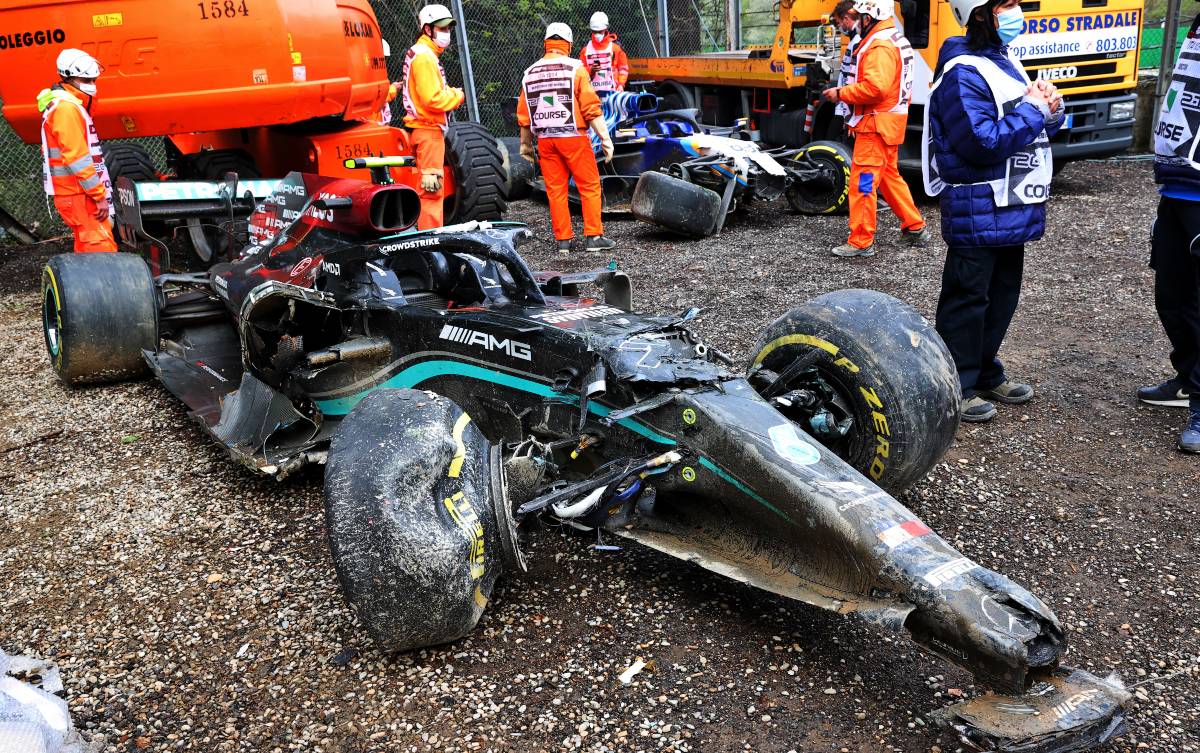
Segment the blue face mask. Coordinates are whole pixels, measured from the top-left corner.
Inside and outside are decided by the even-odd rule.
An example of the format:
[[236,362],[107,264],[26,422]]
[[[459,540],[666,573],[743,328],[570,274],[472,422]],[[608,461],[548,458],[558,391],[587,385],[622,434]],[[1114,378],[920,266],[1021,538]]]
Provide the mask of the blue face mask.
[[1017,38],[1023,30],[1024,24],[1023,10],[1018,6],[997,14],[997,32],[1002,44],[1007,45]]

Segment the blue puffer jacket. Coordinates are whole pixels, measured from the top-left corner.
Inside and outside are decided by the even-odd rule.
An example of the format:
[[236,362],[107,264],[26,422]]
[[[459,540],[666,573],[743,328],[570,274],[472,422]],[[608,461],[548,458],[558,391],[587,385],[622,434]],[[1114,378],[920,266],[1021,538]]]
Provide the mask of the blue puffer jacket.
[[[1006,159],[1033,142],[1043,127],[1051,138],[1063,121],[1060,113],[1048,122],[1049,111],[1025,100],[997,121],[994,97],[983,77],[972,66],[956,65],[948,71],[934,92],[930,103],[929,124],[933,137],[931,148],[935,152],[942,179],[947,183],[978,184],[1004,175]],[[940,195],[943,239],[951,246],[984,246],[1021,244],[1041,238],[1045,224],[1045,204],[1037,204],[996,207],[991,186],[983,184],[950,186]],[[980,50],[969,49],[965,36],[947,38],[940,51],[936,77],[951,58],[968,54],[989,58],[1015,79],[1022,80],[1007,55],[1006,48],[997,45]]]

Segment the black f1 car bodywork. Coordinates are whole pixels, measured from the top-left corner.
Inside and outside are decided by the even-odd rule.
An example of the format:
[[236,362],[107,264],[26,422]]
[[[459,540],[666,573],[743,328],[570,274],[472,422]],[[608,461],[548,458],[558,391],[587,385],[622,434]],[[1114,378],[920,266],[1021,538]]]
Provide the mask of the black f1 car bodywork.
[[58,374],[70,382],[112,380],[149,368],[232,457],[257,472],[283,477],[307,464],[324,462],[327,526],[340,581],[361,622],[384,650],[404,650],[455,640],[475,627],[501,571],[524,568],[517,526],[537,514],[622,536],[757,587],[909,634],[922,648],[968,669],[996,693],[945,709],[944,721],[977,746],[1016,751],[1075,751],[1120,734],[1127,694],[1118,683],[1059,666],[1067,639],[1055,615],[1029,591],[957,552],[891,495],[922,477],[942,455],[957,429],[958,386],[945,347],[923,318],[893,298],[864,290],[825,295],[769,325],[749,370],[743,373],[688,328],[695,309],[673,317],[632,313],[629,279],[615,269],[572,275],[532,272],[516,249],[530,234],[521,225],[476,223],[423,232],[397,232],[415,220],[416,198],[409,188],[292,174],[254,216],[260,242],[207,273],[151,277],[140,258],[122,254],[53,257],[43,278],[47,347]]

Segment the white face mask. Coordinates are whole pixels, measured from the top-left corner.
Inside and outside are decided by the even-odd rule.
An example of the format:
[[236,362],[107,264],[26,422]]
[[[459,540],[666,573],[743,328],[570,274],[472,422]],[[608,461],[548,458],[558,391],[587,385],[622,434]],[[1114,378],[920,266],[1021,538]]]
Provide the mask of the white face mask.
[[452,33],[448,30],[435,29],[434,40],[440,49],[445,49],[450,45],[452,40]]
[[603,42],[607,35],[607,31],[601,31],[597,32],[593,32],[593,37],[596,42],[599,43]]
[[95,96],[97,92],[97,85],[93,82],[91,83],[80,83],[77,87],[80,91],[90,96]]

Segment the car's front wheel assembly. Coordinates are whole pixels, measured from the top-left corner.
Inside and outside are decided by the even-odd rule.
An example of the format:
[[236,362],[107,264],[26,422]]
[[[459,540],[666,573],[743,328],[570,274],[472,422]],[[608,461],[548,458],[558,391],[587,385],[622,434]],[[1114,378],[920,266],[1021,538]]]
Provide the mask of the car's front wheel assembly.
[[958,426],[961,395],[957,374],[948,350],[930,323],[911,307],[886,294],[868,290],[843,290],[822,295],[788,312],[767,327],[755,351],[748,376],[761,395],[859,471],[893,494],[899,493],[928,473],[952,442]]
[[465,412],[450,399],[425,391],[378,389],[359,402],[342,423],[330,446],[324,486],[326,521],[332,556],[345,597],[376,644],[385,652],[416,649],[460,639],[475,627],[490,599],[494,585],[504,566],[519,567],[515,531],[505,499],[504,478],[499,454]]
[[145,262],[138,256],[125,253],[76,253],[55,255],[49,259],[42,276],[42,314],[45,343],[51,363],[59,377],[69,384],[113,382],[142,375],[148,368],[141,351],[157,349],[159,339],[157,298],[153,279]]
[[786,192],[788,203],[794,211],[805,214],[830,214],[846,211],[848,204],[852,155],[844,144],[834,141],[817,141],[803,146],[789,162],[788,167],[803,177],[793,182]]

